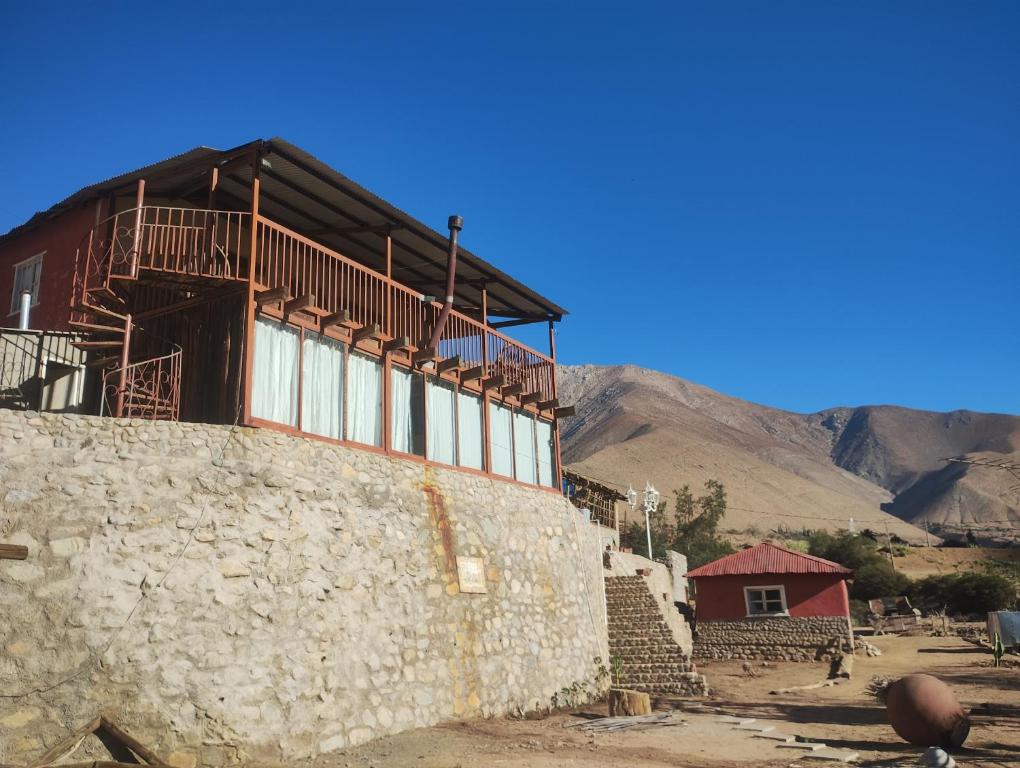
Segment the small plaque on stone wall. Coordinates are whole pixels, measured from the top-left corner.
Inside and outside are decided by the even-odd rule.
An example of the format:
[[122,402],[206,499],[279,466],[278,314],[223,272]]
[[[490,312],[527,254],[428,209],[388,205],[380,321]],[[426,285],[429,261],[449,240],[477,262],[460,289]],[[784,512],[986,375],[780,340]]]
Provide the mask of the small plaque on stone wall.
[[487,593],[484,565],[482,559],[477,557],[456,556],[457,563],[459,586],[461,593]]

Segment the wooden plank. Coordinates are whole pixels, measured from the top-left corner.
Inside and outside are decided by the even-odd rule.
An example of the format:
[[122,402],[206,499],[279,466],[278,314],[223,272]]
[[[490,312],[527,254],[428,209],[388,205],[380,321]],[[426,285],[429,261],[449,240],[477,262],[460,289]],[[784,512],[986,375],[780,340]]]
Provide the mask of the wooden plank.
[[27,559],[28,553],[28,546],[8,544],[0,544],[0,559],[19,560],[23,560]]
[[545,401],[538,401],[537,407],[542,411],[558,408],[559,402],[557,398],[553,398]]
[[484,377],[485,373],[485,366],[480,365],[465,370],[461,372],[460,377],[461,382],[466,382],[480,379]]
[[284,314],[288,315],[294,312],[301,311],[315,304],[315,296],[311,293],[307,293],[289,300],[284,303],[283,310]]
[[102,715],[100,729],[115,738],[142,760],[151,765],[163,768],[169,768],[168,764],[163,761],[152,751],[113,722]]
[[379,325],[373,323],[353,331],[352,338],[352,343],[356,344],[361,341],[368,340],[379,340],[382,335],[382,333]]
[[523,405],[534,403],[538,403],[541,399],[543,395],[539,392],[523,393],[520,398],[520,403]]
[[116,348],[122,346],[122,341],[114,340],[109,340],[105,341],[80,341],[72,342],[72,346],[85,350],[90,349]]
[[402,350],[413,349],[413,347],[408,336],[401,336],[388,341],[383,344],[383,350],[387,352]]
[[255,299],[257,306],[261,307],[266,304],[275,304],[286,300],[288,295],[287,287],[283,286],[279,286],[263,291],[259,291],[255,293]]
[[349,310],[344,309],[324,317],[320,320],[320,328],[324,330],[331,327],[340,325],[346,327],[350,325],[350,315]]
[[482,380],[482,386],[483,390],[487,390],[497,388],[503,386],[505,382],[505,376],[502,374],[498,374]]
[[94,732],[99,728],[102,722],[101,718],[95,718],[60,741],[36,760],[29,764],[29,768],[41,768],[59,760],[75,751],[85,737]]
[[500,392],[504,397],[509,396],[513,396],[521,394],[525,386],[521,383],[514,384],[506,385],[500,388]]
[[461,360],[459,356],[455,356],[439,361],[437,365],[437,373],[442,374],[451,370],[458,369],[461,364]]
[[553,411],[553,417],[556,419],[567,418],[575,415],[575,406],[565,406],[556,408]]

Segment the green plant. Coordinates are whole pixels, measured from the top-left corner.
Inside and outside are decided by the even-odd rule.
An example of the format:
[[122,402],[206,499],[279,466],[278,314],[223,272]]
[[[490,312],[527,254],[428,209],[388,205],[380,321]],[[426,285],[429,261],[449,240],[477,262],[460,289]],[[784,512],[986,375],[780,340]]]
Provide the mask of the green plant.
[[994,634],[993,651],[994,667],[1001,667],[1001,661],[1004,654],[1004,647],[999,633]]
[[611,659],[611,669],[613,684],[618,686],[621,684],[624,661],[622,657],[618,656],[613,656]]

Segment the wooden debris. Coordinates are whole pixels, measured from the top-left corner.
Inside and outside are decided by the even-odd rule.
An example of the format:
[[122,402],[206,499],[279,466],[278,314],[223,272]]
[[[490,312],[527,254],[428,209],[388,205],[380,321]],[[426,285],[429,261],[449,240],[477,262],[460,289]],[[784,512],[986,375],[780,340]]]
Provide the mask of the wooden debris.
[[639,716],[615,717],[598,718],[570,726],[589,732],[611,732],[623,730],[641,730],[649,728],[686,725],[686,721],[681,718],[675,717],[673,712],[668,712]]
[[806,690],[810,690],[834,686],[839,684],[844,681],[840,679],[829,679],[814,684],[778,689],[770,691],[770,695],[776,695]]
[[[161,768],[171,767],[147,747],[105,716],[100,716],[82,726],[30,764],[27,768],[46,768],[57,763],[63,768],[70,768],[78,766],[95,766],[99,768],[119,768],[123,766],[130,768],[140,763]],[[91,761],[80,763],[62,763],[61,761],[73,754],[90,734],[98,738],[116,759],[111,761]]]
[[25,560],[28,555],[28,546],[8,544],[0,544],[0,559]]

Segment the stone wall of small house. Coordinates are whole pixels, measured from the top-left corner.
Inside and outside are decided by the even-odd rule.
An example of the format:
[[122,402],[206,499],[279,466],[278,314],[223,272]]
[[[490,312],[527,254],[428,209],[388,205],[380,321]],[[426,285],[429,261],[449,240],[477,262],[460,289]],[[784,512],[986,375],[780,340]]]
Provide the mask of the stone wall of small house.
[[[596,679],[595,657],[607,658],[600,542],[571,505],[555,493],[271,431],[0,410],[0,541],[29,547],[25,561],[0,560],[0,763],[25,763],[103,710],[177,766],[306,757],[447,719],[493,715],[546,706],[560,688]],[[482,558],[485,594],[459,593],[457,556]]]
[[787,661],[815,661],[820,647],[825,647],[832,638],[850,638],[848,617],[762,617],[739,620],[698,622],[694,646],[694,658]]

